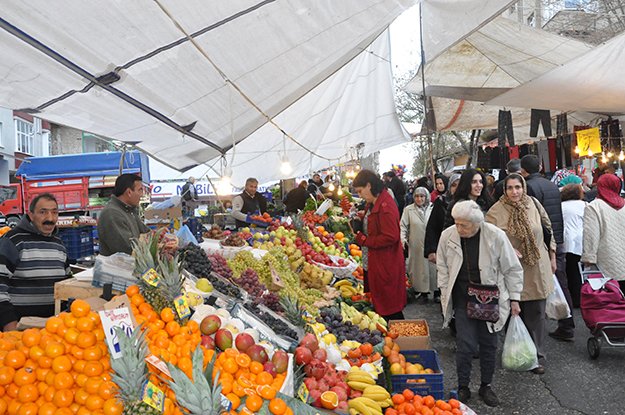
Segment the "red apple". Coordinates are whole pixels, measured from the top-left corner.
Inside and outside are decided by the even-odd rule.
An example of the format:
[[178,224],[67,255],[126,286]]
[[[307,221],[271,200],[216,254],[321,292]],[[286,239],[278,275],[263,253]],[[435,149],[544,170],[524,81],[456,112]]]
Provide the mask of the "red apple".
[[236,336],[235,341],[235,345],[238,350],[242,352],[246,352],[251,346],[255,344],[253,337],[250,334],[246,333],[240,333]]

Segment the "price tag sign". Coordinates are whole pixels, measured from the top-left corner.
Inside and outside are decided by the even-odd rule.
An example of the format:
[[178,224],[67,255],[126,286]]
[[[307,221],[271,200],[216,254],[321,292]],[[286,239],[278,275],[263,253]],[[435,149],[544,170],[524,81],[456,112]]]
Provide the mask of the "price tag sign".
[[155,385],[149,381],[144,385],[142,400],[147,404],[157,410],[163,412],[164,408],[164,404],[165,394]]
[[185,318],[191,315],[191,312],[186,296],[183,294],[174,299],[174,303],[176,310],[178,314],[181,319]]
[[230,411],[232,407],[232,403],[225,395],[221,394],[220,395],[220,401],[223,408],[225,408],[226,413],[227,412]]
[[125,307],[108,310],[104,310],[99,312],[100,317],[105,334],[106,340],[110,355],[114,360],[122,356],[121,351],[115,327],[122,329],[129,337],[132,333],[134,328],[131,311],[126,307]]
[[145,282],[154,287],[158,286],[160,282],[160,277],[156,270],[152,268],[149,269],[149,270],[145,272],[142,276],[142,278]]
[[297,397],[305,403],[307,403],[310,395],[309,391],[304,383],[303,382],[297,392]]
[[167,376],[171,378],[171,374],[165,362],[164,363],[161,359],[154,355],[150,355],[145,358],[146,362],[153,366]]

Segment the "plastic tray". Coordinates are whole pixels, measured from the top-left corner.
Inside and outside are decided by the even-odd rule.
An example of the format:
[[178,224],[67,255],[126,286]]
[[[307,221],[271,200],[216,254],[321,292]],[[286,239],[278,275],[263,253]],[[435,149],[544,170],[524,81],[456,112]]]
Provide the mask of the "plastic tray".
[[405,356],[407,362],[420,364],[425,368],[429,368],[437,372],[433,374],[397,375],[391,375],[392,393],[401,393],[403,390],[408,389],[422,396],[431,395],[436,399],[444,399],[444,387],[443,374],[437,352],[434,350],[408,350],[400,352]]

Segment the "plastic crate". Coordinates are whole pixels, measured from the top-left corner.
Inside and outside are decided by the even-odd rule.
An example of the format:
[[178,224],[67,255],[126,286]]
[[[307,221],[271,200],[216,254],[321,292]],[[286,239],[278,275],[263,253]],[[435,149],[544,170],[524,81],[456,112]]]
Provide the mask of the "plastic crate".
[[67,255],[70,260],[77,260],[94,254],[93,227],[91,226],[81,226],[83,227],[67,228],[63,228],[59,230],[58,236],[62,241],[65,246],[67,251]]
[[392,393],[401,393],[403,390],[408,389],[421,396],[431,395],[436,399],[444,399],[444,389],[443,374],[437,352],[434,350],[407,350],[401,352],[405,357],[407,362],[420,364],[425,368],[429,368],[437,373],[430,374],[396,375],[391,375]]

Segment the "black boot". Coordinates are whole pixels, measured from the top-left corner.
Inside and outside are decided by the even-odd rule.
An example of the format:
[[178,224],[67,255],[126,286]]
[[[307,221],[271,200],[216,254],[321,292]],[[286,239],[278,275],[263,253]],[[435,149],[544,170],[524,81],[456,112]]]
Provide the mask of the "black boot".
[[458,389],[458,399],[459,401],[464,403],[468,402],[471,397],[471,393],[470,389],[466,386],[460,386]]
[[498,406],[500,402],[498,398],[492,389],[490,385],[481,386],[478,393],[479,395],[487,406],[494,407]]

